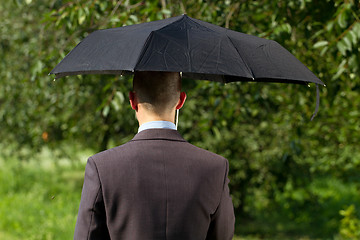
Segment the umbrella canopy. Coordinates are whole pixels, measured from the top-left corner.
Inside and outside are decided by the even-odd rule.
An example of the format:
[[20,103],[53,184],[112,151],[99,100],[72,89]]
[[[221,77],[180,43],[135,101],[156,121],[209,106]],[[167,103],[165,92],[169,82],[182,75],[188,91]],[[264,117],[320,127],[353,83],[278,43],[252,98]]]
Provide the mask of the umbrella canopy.
[[87,74],[124,74],[136,71],[157,71],[182,72],[184,78],[202,79],[226,83],[240,81],[275,82],[305,84],[312,83],[326,85],[312,73],[312,72],[288,51],[275,41],[265,39],[234,31],[192,18],[184,14],[176,17],[150,22],[116,28],[95,31],[80,42],[51,72],[57,78],[70,75]]
[[312,72],[283,47],[274,41],[261,38],[234,31],[192,18],[185,15],[146,23],[95,31],[77,45],[51,72],[57,78],[69,75],[84,74],[122,74],[127,71],[159,71],[182,72],[184,77],[212,80],[222,82],[245,81],[258,81],[300,83],[311,83],[324,84]]

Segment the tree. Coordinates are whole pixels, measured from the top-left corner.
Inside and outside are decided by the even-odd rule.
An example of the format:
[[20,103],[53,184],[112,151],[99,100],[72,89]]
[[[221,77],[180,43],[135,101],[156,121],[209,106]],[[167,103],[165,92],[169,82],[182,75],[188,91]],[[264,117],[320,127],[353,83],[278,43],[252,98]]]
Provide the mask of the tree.
[[[360,156],[357,143],[360,138],[358,101],[360,81],[359,57],[360,23],[359,1],[351,0],[256,1],[208,1],[192,0],[110,1],[68,0],[44,1],[6,1],[0,7],[0,49],[2,57],[0,61],[0,136],[3,144],[11,143],[15,152],[26,145],[35,151],[46,145],[57,149],[62,141],[76,140],[87,146],[102,150],[113,144],[118,145],[130,139],[136,131],[136,122],[127,103],[127,93],[131,86],[131,78],[115,76],[75,76],[52,81],[47,74],[79,41],[96,29],[116,27],[161,19],[186,13],[190,16],[238,31],[278,41],[306,65],[328,86],[321,89],[321,101],[319,114],[313,122],[308,121],[315,108],[315,88],[296,85],[248,83],[238,83],[223,85],[214,82],[185,80],[183,86],[189,97],[180,117],[180,131],[189,142],[218,153],[229,159],[232,194],[238,217],[252,216],[255,209],[268,209],[286,199],[293,211],[300,211],[319,200],[308,188],[313,179],[328,175],[350,182],[359,182]],[[295,220],[294,213],[288,217]]]

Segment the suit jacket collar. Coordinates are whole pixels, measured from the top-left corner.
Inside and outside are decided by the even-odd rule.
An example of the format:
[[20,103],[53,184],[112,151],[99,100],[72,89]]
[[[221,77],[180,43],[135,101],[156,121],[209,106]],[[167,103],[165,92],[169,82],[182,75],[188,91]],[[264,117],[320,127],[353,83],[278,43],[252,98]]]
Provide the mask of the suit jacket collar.
[[155,139],[162,140],[181,141],[186,142],[177,130],[167,129],[146,129],[148,130],[144,130],[136,134],[132,140],[132,141],[147,140],[157,140]]

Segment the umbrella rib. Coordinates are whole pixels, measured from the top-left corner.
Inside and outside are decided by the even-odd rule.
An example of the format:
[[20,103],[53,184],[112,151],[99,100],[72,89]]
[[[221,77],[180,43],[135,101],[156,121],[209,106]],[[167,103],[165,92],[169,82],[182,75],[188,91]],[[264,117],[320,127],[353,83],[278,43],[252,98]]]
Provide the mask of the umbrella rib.
[[[270,55],[270,45],[276,43],[274,44],[281,45],[276,42],[277,41],[269,40],[268,41],[268,42],[257,47],[257,48],[261,48],[269,64],[270,65],[280,73],[281,76],[285,76],[287,74],[284,74],[281,68],[279,68],[276,64],[275,65],[271,59]],[[282,77],[285,78],[287,77]]]
[[[162,56],[164,63],[166,67],[167,70],[168,68],[168,66],[165,55],[163,54]],[[165,46],[164,49],[164,53],[168,52],[167,51],[167,49],[169,45],[169,41],[167,41]]]
[[[167,42],[166,45],[164,49],[165,50],[167,50],[167,48],[169,45],[169,43],[170,41],[175,44],[181,47],[182,46],[175,41],[168,39],[167,38]],[[170,57],[180,68],[181,66],[171,54],[168,54],[169,58]],[[160,32],[154,31],[154,34],[158,34],[157,35],[166,37],[166,35],[165,35]],[[165,64],[167,64],[165,58],[165,56],[163,56],[163,58],[165,62]],[[165,52],[167,51],[163,51]]]
[[[186,15],[183,16],[185,17],[190,21],[196,25],[202,28],[206,28],[208,31],[215,32],[215,31],[205,26],[198,23],[191,18]],[[188,56],[187,56],[189,60],[188,59],[189,63],[190,72],[191,70],[191,61],[189,49],[190,49],[189,42],[190,42],[189,39],[188,28],[186,32],[187,36],[187,40],[188,46],[187,44],[188,50],[187,48],[188,52]],[[203,65],[199,68],[201,69]],[[219,59],[219,54],[218,57]]]
[[187,43],[187,50],[188,66],[188,70],[190,71],[192,70],[191,65],[191,60],[190,53],[189,48],[190,50],[189,41],[190,43],[189,38],[189,29],[186,29]]
[[181,66],[176,60],[173,56],[170,55],[172,54],[167,54],[168,58],[169,56],[181,69]]
[[[167,27],[172,24],[174,24],[181,21],[184,17],[188,17],[185,15],[184,14],[181,18],[171,23],[153,31],[151,31],[151,32],[146,40],[143,48],[140,55],[139,56],[136,62],[136,64],[134,68],[134,72],[138,67],[138,66],[145,54],[149,46],[150,39],[152,38],[155,33],[157,34],[161,34],[160,31],[161,30]],[[190,63],[189,54],[188,56],[189,61]],[[188,35],[187,33],[187,37],[188,39]],[[188,48],[189,50],[189,45]],[[178,62],[177,64],[179,65]]]
[[[209,57],[211,54],[212,53],[213,53],[217,46],[213,47],[213,48],[210,53],[208,53],[205,59],[201,65],[199,71],[201,71],[203,67],[206,62],[206,61]],[[217,70],[218,62],[220,61],[217,61],[217,65],[216,68]],[[218,57],[219,59],[219,54]]]
[[228,38],[238,54],[240,58],[246,67],[248,71],[248,72],[252,77],[253,80],[255,80],[255,78],[254,74],[252,70],[244,60],[239,51],[236,47],[231,38],[226,34],[227,38]]
[[142,47],[141,53],[136,61],[136,64],[134,68],[134,72],[137,69],[138,65],[141,61],[141,60],[146,52],[147,48],[148,50],[150,39],[153,37],[154,31],[151,31],[151,32],[147,38],[145,42],[143,49]]

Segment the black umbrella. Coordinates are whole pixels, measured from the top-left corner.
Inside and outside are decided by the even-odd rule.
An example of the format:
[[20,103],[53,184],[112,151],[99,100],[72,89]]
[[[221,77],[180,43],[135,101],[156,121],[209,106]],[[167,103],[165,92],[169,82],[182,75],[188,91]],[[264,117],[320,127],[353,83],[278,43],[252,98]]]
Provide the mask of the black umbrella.
[[325,85],[322,81],[315,76],[310,70],[277,42],[234,31],[192,18],[185,15],[146,23],[122,27],[95,31],[77,45],[51,72],[57,78],[70,75],[85,74],[124,74],[136,71],[159,71],[182,72],[184,78],[211,80],[225,83],[239,81],[274,82],[304,84],[315,83],[317,88],[317,105],[313,118],[318,110],[319,98],[318,84]]

